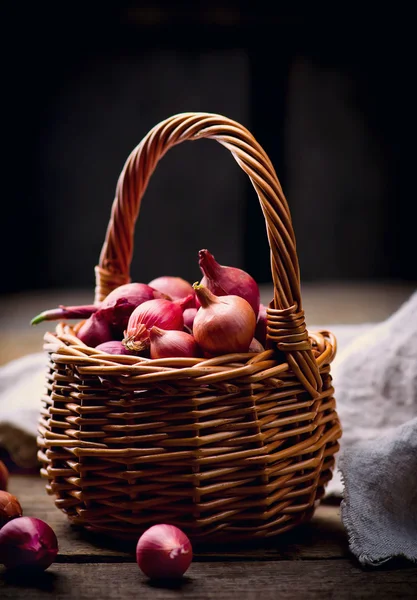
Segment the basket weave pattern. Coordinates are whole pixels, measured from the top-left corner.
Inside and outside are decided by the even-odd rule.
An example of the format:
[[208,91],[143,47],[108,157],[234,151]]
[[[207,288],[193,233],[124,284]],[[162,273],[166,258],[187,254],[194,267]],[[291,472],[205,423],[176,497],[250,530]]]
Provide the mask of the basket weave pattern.
[[310,518],[332,475],[341,430],[334,399],[330,368],[337,347],[332,333],[307,331],[300,293],[300,280],[295,241],[288,205],[269,157],[245,127],[223,116],[206,113],[182,113],[157,124],[130,154],[120,175],[107,232],[96,273],[95,302],[99,303],[112,289],[128,281],[133,249],[134,229],[144,191],[159,160],[174,144],[206,138],[213,139],[225,146],[250,178],[264,213],[270,249],[274,296],[268,309],[268,348],[262,353],[233,354],[212,358],[145,359],[133,356],[115,357],[85,346],[75,335],[81,323],[74,327],[61,323],[43,338],[49,362],[38,440],[41,474],[48,479],[47,491],[55,497],[56,506],[66,513],[71,522],[114,536],[135,538],[152,524],[166,522],[182,528],[192,539],[253,539],[277,535]]

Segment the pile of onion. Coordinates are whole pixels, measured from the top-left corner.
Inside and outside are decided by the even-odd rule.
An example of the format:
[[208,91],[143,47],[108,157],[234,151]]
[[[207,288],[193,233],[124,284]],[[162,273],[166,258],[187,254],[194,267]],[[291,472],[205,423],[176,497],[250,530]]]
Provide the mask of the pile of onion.
[[102,353],[117,355],[133,355],[149,357],[153,359],[164,358],[201,357],[242,352],[262,352],[266,341],[266,309],[260,302],[259,288],[255,280],[244,270],[230,266],[220,265],[206,248],[198,252],[198,263],[203,275],[200,283],[193,285],[182,277],[166,275],[156,277],[147,284],[138,282],[121,285],[115,289],[98,305],[64,306],[42,312],[31,321],[33,325],[44,321],[74,319],[80,320],[74,330],[81,343]]

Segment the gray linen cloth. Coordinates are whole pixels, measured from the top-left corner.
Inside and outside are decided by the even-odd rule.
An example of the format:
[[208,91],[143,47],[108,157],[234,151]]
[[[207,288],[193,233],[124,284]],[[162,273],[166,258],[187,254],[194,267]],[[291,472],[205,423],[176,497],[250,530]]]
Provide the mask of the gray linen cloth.
[[349,537],[349,544],[352,552],[363,565],[377,566],[394,557],[403,557],[417,562],[417,417],[387,433],[370,440],[360,441],[344,450],[339,460],[339,466],[344,484],[344,497],[341,503],[341,517]]

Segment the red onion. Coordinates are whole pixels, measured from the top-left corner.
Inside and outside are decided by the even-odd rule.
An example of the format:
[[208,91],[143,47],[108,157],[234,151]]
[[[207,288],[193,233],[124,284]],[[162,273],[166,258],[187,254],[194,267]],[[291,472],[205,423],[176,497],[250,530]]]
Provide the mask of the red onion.
[[249,352],[257,353],[265,351],[264,350],[264,348],[262,344],[255,338],[253,338],[250,344],[248,351]]
[[95,349],[109,354],[116,355],[129,355],[134,354],[124,346],[121,341],[111,340],[112,341],[105,342],[95,347]]
[[199,264],[203,277],[200,283],[208,288],[214,294],[218,296],[233,295],[239,296],[247,300],[253,309],[256,317],[258,314],[260,302],[260,294],[259,287],[254,278],[245,271],[241,269],[229,266],[224,266],[219,264],[211,253],[206,249],[199,250]]
[[4,564],[6,568],[27,567],[35,568],[41,570],[46,570],[54,561],[58,552],[58,544],[56,536],[54,532],[50,526],[42,520],[32,517],[21,517],[8,522],[0,531],[0,563]]
[[196,308],[188,308],[184,310],[183,315],[184,321],[184,325],[190,329],[192,332],[192,330],[194,319],[198,309]]
[[101,304],[100,310],[105,311],[107,319],[117,333],[121,335],[127,326],[129,318],[134,309],[142,303],[150,300],[159,298],[170,299],[167,295],[146,284],[135,282],[121,285],[108,294]]
[[20,504],[17,498],[13,495],[5,491],[0,491],[0,528],[2,528],[5,524],[11,520],[22,516],[22,509]]
[[193,334],[197,343],[203,351],[213,356],[237,352],[247,352],[254,335],[256,323],[255,315],[249,303],[242,297],[235,295],[229,295],[218,297],[211,292],[208,288],[201,284],[195,283],[194,288],[201,305],[195,317],[193,325]]
[[164,299],[155,299],[144,302],[140,305],[132,312],[122,342],[127,349],[140,352],[149,347],[150,341],[150,330],[154,325],[166,330],[183,330],[184,326],[184,322],[182,308],[178,303]]
[[182,298],[190,294],[193,294],[193,289],[191,284],[183,278],[174,276],[162,276],[156,278],[149,282],[149,285],[159,291],[169,295],[173,299]]
[[183,312],[191,308],[195,308],[195,298],[196,298],[194,290],[193,289],[193,293],[181,298],[176,298],[178,299],[173,300],[174,303],[180,306]]
[[145,575],[151,579],[177,579],[183,576],[191,564],[193,557],[193,552],[191,542],[184,532],[172,525],[166,524],[159,524],[151,527],[142,534],[138,541],[136,551],[136,558],[138,566]]
[[85,320],[98,310],[98,306],[94,305],[67,306],[61,305],[57,308],[47,310],[42,312],[31,320],[31,325],[39,324],[44,321],[74,319]]
[[121,334],[127,325],[128,319],[134,308],[143,302],[151,299],[160,298],[171,299],[170,297],[146,284],[134,282],[119,286],[109,293],[100,305],[84,305],[67,307],[62,305],[57,308],[45,311],[36,316],[31,322],[32,325],[45,321],[64,319],[88,319],[92,314],[105,311],[105,318],[117,332]]
[[106,318],[105,313],[98,311],[90,316],[83,324],[77,332],[77,337],[89,347],[94,347],[105,342],[112,340],[113,334],[111,327]]
[[267,325],[267,308],[261,302],[259,309],[256,327],[255,330],[255,338],[260,341],[260,342],[264,347],[266,343]]
[[3,490],[7,490],[9,475],[8,469],[7,468],[3,461],[0,460],[0,491]]
[[192,335],[183,331],[171,330],[164,330],[158,327],[153,326],[150,331],[150,357],[153,359],[175,357],[198,357],[200,353],[197,343]]

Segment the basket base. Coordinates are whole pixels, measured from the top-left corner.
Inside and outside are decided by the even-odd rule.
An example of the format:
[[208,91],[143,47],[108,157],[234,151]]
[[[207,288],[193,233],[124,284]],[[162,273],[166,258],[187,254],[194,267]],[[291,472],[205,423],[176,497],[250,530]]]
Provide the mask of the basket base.
[[[313,516],[319,501],[313,506],[301,513],[291,515],[291,518],[282,523],[279,527],[266,531],[261,529],[249,531],[226,531],[219,529],[210,531],[198,532],[194,531],[183,526],[180,527],[189,538],[195,548],[203,548],[208,549],[219,544],[226,545],[231,548],[238,544],[244,543],[254,547],[259,546],[265,547],[265,543],[273,543],[276,539],[301,525],[308,523]],[[112,545],[113,542],[127,542],[129,546],[136,544],[139,538],[148,528],[134,529],[130,532],[123,532],[103,526],[90,524],[82,525],[78,522],[74,522],[69,515],[68,521],[81,530],[85,531],[95,539],[101,543]]]

